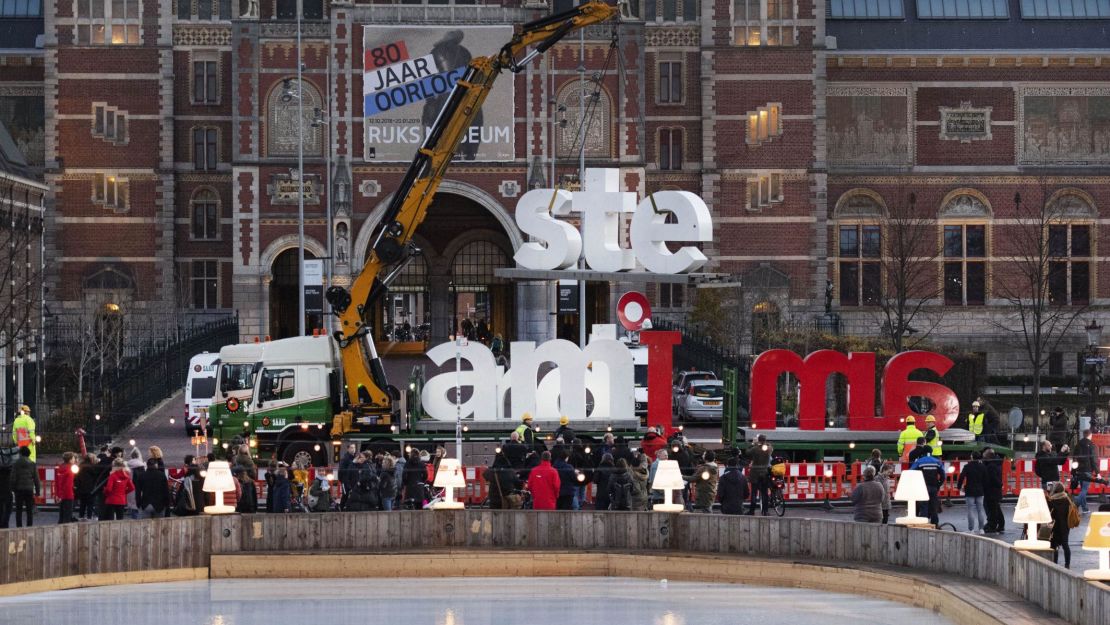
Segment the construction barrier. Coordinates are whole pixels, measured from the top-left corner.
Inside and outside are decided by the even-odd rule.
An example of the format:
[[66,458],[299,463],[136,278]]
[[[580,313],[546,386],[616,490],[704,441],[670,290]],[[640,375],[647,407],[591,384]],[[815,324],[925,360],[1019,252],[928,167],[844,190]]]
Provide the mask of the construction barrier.
[[[849,465],[838,462],[819,463],[787,463],[784,479],[784,498],[789,501],[832,501],[849,498],[852,490],[861,480],[864,463],[856,462]],[[1024,488],[1040,488],[1041,482],[1035,471],[1035,459],[1019,459],[1012,462],[1002,462],[1003,495],[1016,495]],[[482,476],[485,467],[463,467],[467,486],[455,498],[471,505],[480,505],[488,499],[490,486]],[[54,487],[57,468],[53,467],[38,467],[42,487],[40,495],[35,502],[40,505],[53,505],[59,503]],[[945,480],[939,494],[943,498],[961,497],[962,493],[958,487],[958,477],[968,461],[947,461]],[[259,502],[264,502],[267,494],[265,475],[268,469],[260,468],[255,483]],[[173,487],[186,475],[185,467],[170,467],[166,471]],[[896,487],[898,477],[909,465],[895,461],[893,478],[890,482],[891,494]],[[1092,495],[1110,494],[1110,487],[1092,482],[1087,491]],[[1070,487],[1072,466],[1070,459],[1061,469],[1061,481]],[[1103,458],[1098,461],[1098,472],[1102,476],[1110,475],[1110,459]],[[338,480],[331,480],[332,498],[338,501],[342,493]],[[596,485],[587,484],[586,500],[591,503],[596,495]],[[427,467],[429,485],[434,482],[434,468],[430,462]],[[307,478],[309,485],[315,477],[315,469],[308,469]],[[1071,489],[1072,494],[1077,493],[1079,489]]]

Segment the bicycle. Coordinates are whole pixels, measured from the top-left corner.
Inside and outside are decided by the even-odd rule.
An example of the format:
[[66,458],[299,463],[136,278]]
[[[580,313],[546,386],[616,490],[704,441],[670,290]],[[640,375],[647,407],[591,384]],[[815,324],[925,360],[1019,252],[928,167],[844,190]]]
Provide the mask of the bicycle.
[[783,479],[778,477],[772,477],[771,482],[771,487],[769,493],[769,508],[773,509],[778,517],[784,517],[786,510],[786,504],[784,496],[785,483]]

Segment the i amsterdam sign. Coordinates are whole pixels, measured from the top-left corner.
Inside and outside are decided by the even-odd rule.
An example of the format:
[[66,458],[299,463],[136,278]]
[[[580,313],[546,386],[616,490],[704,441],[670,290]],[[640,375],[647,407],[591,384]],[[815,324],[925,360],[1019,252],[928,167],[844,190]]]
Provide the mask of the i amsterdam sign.
[[992,107],[972,107],[971,102],[962,102],[959,108],[947,107],[940,107],[940,140],[957,140],[963,143],[969,143],[974,140],[991,140],[991,115]]

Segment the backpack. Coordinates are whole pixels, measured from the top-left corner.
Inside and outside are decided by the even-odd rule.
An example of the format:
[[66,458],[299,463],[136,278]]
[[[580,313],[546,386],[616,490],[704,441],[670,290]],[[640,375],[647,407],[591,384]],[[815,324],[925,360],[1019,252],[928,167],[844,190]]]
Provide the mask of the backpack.
[[617,488],[615,494],[610,499],[610,510],[629,510],[631,503],[633,485],[631,481],[626,481],[622,483],[617,483]]
[[14,447],[0,447],[0,467],[9,468],[13,466],[18,457],[18,448]]
[[1076,529],[1081,523],[1081,519],[1078,508],[1072,500],[1068,497],[1069,509],[1067,523],[1069,529]]

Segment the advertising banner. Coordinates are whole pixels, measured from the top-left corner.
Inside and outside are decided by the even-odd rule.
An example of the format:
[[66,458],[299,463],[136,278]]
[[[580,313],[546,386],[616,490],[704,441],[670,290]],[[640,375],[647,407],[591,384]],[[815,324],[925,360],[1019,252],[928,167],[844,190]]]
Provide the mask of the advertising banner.
[[[473,57],[494,54],[512,37],[512,26],[421,26],[365,25],[364,29],[363,88],[363,113],[365,120],[365,158],[369,161],[386,162],[409,161],[433,124],[455,83],[464,75],[467,64]],[[506,75],[492,90],[459,147],[455,159],[478,161],[505,161],[514,159],[513,121],[514,117],[513,79]]]
[[305,259],[304,264],[305,312],[310,318],[314,315],[323,315],[323,260],[313,259]]

